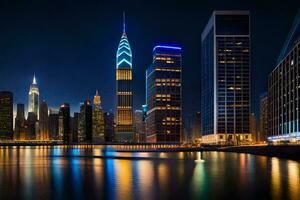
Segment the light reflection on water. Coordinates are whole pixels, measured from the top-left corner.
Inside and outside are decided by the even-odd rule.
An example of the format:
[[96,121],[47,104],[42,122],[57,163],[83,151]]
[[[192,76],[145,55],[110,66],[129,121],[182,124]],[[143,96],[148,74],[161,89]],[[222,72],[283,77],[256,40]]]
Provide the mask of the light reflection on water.
[[[109,152],[104,153],[99,149],[75,149],[32,147],[18,148],[0,148],[0,199],[11,199],[15,198],[30,199],[65,199],[69,198],[76,199],[90,198],[97,199],[204,199],[212,198],[217,199],[225,199],[229,198],[238,199],[299,199],[300,193],[300,163],[295,161],[244,154],[217,152],[187,152],[171,153],[139,152],[135,153]],[[110,157],[103,159],[105,155]]]

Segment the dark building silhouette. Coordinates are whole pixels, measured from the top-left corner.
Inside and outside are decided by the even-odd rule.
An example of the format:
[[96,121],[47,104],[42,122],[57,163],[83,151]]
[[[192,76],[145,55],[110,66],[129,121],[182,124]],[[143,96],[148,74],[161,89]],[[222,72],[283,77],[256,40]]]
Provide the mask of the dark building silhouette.
[[108,142],[113,142],[114,140],[114,125],[115,127],[114,120],[114,114],[110,112],[105,112],[104,115],[105,134],[105,141]]
[[27,134],[25,138],[27,140],[35,140],[36,138],[36,132],[37,126],[36,128],[37,119],[37,115],[33,112],[28,112],[27,122],[28,126],[28,130]]
[[201,76],[201,125],[202,143],[215,144],[229,144],[236,145],[244,143],[249,143],[252,141],[249,127],[250,105],[250,16],[248,11],[214,11],[203,32],[201,38],[202,51],[201,62],[202,67]]
[[70,107],[68,103],[65,103],[60,106],[59,115],[59,135],[61,139],[62,139],[64,143],[69,143],[71,142],[71,138],[70,121]]
[[263,142],[267,141],[268,125],[268,101],[267,92],[260,97],[260,108],[259,125],[259,130],[258,139],[257,137],[258,142]]
[[49,140],[49,119],[48,110],[48,106],[46,102],[47,101],[42,101],[39,106],[39,132],[38,139],[41,140]]
[[15,140],[25,140],[26,131],[27,127],[26,124],[25,113],[24,104],[17,104],[17,112],[15,120],[15,124],[14,137]]
[[146,92],[147,114],[146,122],[147,138],[147,142],[168,143],[176,143],[180,142],[182,131],[182,75],[181,71],[182,67],[182,52],[180,47],[174,46],[158,45],[153,48],[153,63],[148,68],[146,72]]
[[59,111],[57,110],[49,109],[49,136],[51,140],[58,140],[59,138]]
[[72,141],[76,143],[78,142],[78,133],[79,123],[80,113],[76,112],[74,112],[74,114],[72,122],[72,139],[73,137]]
[[92,142],[92,133],[93,117],[93,108],[90,100],[86,100],[80,107],[80,111],[79,128],[79,141],[82,142]]
[[13,95],[11,92],[7,91],[0,91],[0,140],[12,140],[13,138]]

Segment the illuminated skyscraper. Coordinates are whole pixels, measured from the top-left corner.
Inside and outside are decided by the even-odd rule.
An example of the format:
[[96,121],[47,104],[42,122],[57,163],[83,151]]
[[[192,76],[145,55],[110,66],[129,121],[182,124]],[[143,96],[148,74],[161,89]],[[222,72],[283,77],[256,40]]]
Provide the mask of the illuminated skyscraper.
[[250,16],[249,11],[214,11],[203,32],[201,38],[202,49],[201,64],[201,131],[203,143],[228,144],[251,143],[251,136],[249,128],[250,104]]
[[32,84],[30,85],[29,96],[28,108],[28,112],[34,113],[38,119],[39,107],[39,88],[38,88],[35,75],[34,75]]
[[117,124],[115,136],[116,141],[123,142],[132,141],[133,137],[133,116],[132,110],[133,102],[132,79],[132,54],[130,46],[127,38],[125,26],[125,14],[124,16],[123,28],[123,32],[118,48],[116,58],[116,92],[117,97],[116,120],[116,124]]
[[13,139],[13,95],[11,92],[5,91],[1,91],[0,94],[0,139],[7,140]]
[[182,75],[181,71],[182,67],[182,51],[180,47],[172,46],[159,45],[154,47],[153,52],[153,63],[148,68],[146,72],[146,92],[147,114],[146,120],[147,142],[170,143],[178,143],[182,138],[182,86],[181,88],[182,80]]
[[80,107],[80,111],[79,128],[79,133],[78,131],[79,137],[79,141],[82,142],[92,142],[92,124],[93,110],[92,105],[90,100],[86,100]]
[[97,89],[95,96],[94,95],[93,105],[94,103],[93,112],[93,141],[96,142],[103,142],[105,141],[104,134],[104,120],[103,111],[101,107],[101,98]]
[[38,139],[41,140],[49,140],[49,119],[48,110],[48,106],[46,102],[47,101],[42,101],[39,108],[39,132]]

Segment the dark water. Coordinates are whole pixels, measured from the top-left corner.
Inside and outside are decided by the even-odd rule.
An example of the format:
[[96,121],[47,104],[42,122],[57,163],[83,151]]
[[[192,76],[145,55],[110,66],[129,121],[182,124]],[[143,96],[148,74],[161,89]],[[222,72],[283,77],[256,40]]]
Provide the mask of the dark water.
[[204,152],[200,154],[196,152],[164,153],[108,153],[109,158],[102,158],[102,153],[100,149],[89,150],[81,149],[71,149],[36,147],[8,148],[1,147],[0,152],[0,199],[111,199],[230,199],[300,199],[300,163],[295,161],[242,154],[215,152]]

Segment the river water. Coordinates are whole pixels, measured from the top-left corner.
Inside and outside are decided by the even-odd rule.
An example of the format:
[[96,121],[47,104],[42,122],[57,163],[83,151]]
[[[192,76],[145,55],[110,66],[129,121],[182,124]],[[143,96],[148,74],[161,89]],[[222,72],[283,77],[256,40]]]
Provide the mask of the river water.
[[152,153],[142,152],[129,153],[125,152],[103,152],[99,149],[70,149],[55,147],[0,147],[0,199],[133,199],[250,199],[300,199],[300,162],[290,160],[245,154],[217,152],[186,152],[166,153],[156,152]]

